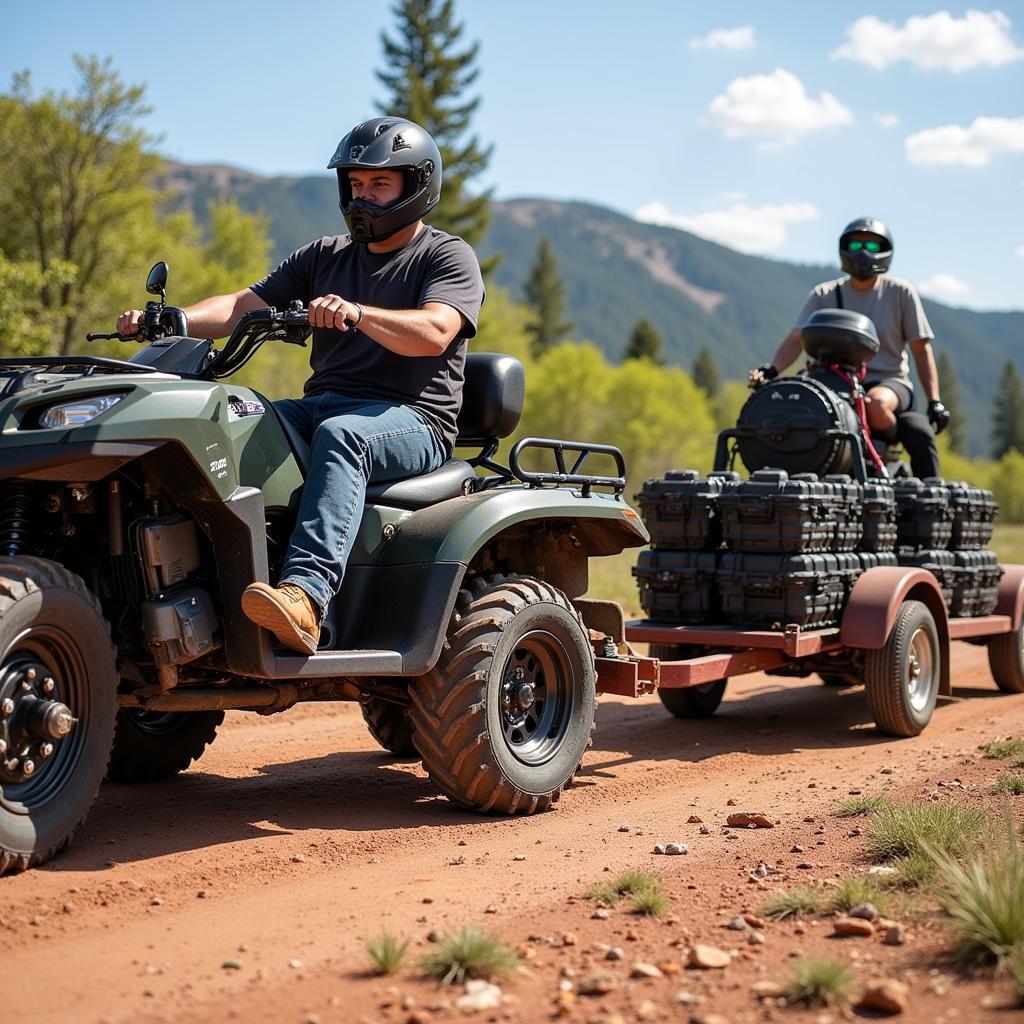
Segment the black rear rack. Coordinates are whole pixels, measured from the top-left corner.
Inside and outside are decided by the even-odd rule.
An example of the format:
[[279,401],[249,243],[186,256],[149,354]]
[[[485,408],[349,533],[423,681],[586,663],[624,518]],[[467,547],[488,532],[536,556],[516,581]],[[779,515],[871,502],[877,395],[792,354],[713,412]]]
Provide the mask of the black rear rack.
[[[517,442],[509,453],[509,469],[516,478],[532,487],[541,487],[546,484],[557,485],[579,485],[584,496],[588,496],[594,486],[611,488],[617,497],[623,493],[626,483],[626,468],[624,456],[617,446],[543,438],[526,437]],[[522,451],[533,448],[553,451],[557,472],[531,471],[523,469],[519,462]],[[581,472],[584,462],[590,454],[610,456],[615,461],[618,476],[604,476]],[[567,468],[565,452],[576,453],[576,458],[571,467]]]

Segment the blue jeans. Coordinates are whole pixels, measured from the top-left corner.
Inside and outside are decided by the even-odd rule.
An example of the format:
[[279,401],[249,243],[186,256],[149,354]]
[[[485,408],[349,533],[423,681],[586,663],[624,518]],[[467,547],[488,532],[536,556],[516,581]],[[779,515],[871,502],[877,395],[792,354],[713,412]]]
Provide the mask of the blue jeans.
[[407,478],[437,469],[448,455],[422,417],[409,406],[354,398],[334,392],[275,402],[275,408],[310,445],[309,463],[297,518],[280,582],[298,585],[319,605],[322,614],[339,589],[363,511],[367,484]]

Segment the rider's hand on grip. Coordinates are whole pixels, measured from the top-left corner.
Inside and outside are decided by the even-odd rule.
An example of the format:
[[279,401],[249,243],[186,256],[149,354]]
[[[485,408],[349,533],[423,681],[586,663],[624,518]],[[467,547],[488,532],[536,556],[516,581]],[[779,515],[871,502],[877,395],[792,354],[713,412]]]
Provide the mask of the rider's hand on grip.
[[139,326],[144,313],[140,310],[127,310],[118,317],[116,328],[118,334],[125,336],[136,335],[139,331]]
[[778,376],[778,371],[771,363],[763,364],[750,371],[748,375],[748,385],[751,389],[755,389],[759,387]]
[[940,400],[934,400],[929,403],[927,411],[928,419],[936,435],[941,434],[949,425],[951,417],[948,410]]

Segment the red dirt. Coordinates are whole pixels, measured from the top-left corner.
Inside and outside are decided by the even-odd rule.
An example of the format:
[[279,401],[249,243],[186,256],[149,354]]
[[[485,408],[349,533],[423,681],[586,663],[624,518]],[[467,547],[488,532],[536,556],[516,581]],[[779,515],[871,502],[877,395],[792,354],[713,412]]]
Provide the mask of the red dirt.
[[[463,813],[435,794],[418,765],[377,751],[354,705],[307,705],[268,719],[233,713],[200,765],[169,783],[134,786],[108,784],[70,850],[45,868],[0,880],[0,921],[5,1019],[56,1022],[178,1021],[445,1021],[465,1018],[452,1004],[458,993],[422,981],[415,967],[431,933],[473,922],[492,930],[529,955],[527,975],[503,983],[507,1004],[473,1019],[532,1022],[556,1017],[560,970],[579,978],[592,970],[610,970],[623,980],[607,997],[580,999],[562,1012],[572,1021],[695,1020],[716,1012],[727,1022],[840,1020],[837,1012],[760,1005],[750,989],[755,980],[783,978],[796,951],[828,953],[850,962],[860,982],[876,975],[903,977],[912,992],[907,1021],[971,1022],[1020,1020],[1006,983],[960,976],[942,960],[947,938],[937,921],[908,922],[909,943],[892,948],[875,939],[831,939],[831,920],[767,924],[765,945],[752,946],[724,924],[781,886],[845,875],[865,865],[858,819],[837,819],[831,812],[852,791],[963,800],[1000,809],[988,791],[1002,764],[979,758],[978,745],[999,736],[1024,735],[1024,698],[999,694],[989,676],[984,649],[956,644],[953,667],[957,698],[942,701],[927,731],[913,740],[891,740],[876,735],[861,691],[830,689],[817,682],[754,675],[733,681],[718,715],[707,721],[675,721],[655,698],[602,700],[596,740],[579,781],[551,814],[499,820]],[[660,920],[637,918],[622,907],[598,921],[584,895],[590,886],[627,867],[661,874],[673,905]],[[678,965],[691,939],[741,952],[724,971],[681,970],[659,980],[627,981],[634,961]],[[361,938],[384,929],[415,939],[409,965],[393,979],[368,978]],[[724,829],[732,811],[761,811],[779,822],[774,829]],[[655,843],[680,840],[690,847],[686,857],[654,856]],[[625,947],[622,963],[606,963],[595,942]],[[748,874],[761,860],[779,871],[758,885]],[[689,1006],[674,1000],[681,989],[704,999]]]

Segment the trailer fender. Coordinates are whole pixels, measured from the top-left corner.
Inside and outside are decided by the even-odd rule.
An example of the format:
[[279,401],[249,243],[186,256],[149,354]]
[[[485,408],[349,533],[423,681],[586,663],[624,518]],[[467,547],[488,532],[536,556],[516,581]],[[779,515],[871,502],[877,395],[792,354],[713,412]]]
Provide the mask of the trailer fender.
[[949,634],[947,610],[938,583],[933,574],[918,567],[880,566],[868,570],[858,578],[847,602],[841,623],[840,640],[843,646],[855,649],[880,649],[887,642],[900,607],[905,600],[918,600],[926,605],[934,617],[943,654],[941,661],[940,694],[947,697],[951,692],[949,657]]
[[1012,631],[1019,629],[1024,615],[1024,565],[1005,565],[1004,574],[998,586],[997,603],[993,614],[1010,616],[1012,623]]

